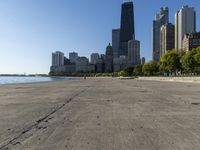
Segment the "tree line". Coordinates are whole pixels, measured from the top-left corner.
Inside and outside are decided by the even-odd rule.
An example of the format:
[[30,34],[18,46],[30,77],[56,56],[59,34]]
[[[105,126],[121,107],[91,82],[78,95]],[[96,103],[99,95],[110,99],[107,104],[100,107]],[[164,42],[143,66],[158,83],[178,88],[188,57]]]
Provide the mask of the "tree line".
[[175,49],[167,51],[165,55],[161,57],[159,62],[157,63],[153,61],[148,62],[143,65],[139,65],[134,68],[132,67],[127,68],[119,72],[119,75],[126,76],[134,75],[137,76],[141,76],[164,75],[175,75],[173,76],[180,75],[199,75],[200,73],[200,47],[199,47],[187,52],[184,52],[180,50]]

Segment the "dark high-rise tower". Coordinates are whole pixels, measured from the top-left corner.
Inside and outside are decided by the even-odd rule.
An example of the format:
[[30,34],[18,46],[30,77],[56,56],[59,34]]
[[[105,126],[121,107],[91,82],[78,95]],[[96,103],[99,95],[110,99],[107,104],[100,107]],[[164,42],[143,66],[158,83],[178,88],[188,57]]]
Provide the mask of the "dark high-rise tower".
[[127,56],[128,54],[128,41],[131,40],[135,40],[135,36],[134,21],[134,9],[133,2],[129,1],[130,2],[124,2],[122,5],[121,20],[120,35],[119,52],[119,56]]
[[106,53],[105,64],[105,72],[113,72],[113,49],[111,45],[110,46],[110,42],[106,49]]

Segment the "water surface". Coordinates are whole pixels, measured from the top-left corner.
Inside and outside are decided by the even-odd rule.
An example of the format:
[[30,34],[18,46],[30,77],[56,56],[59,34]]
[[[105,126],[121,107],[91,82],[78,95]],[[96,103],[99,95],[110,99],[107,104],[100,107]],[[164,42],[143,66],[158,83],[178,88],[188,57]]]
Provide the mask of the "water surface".
[[31,83],[46,82],[54,81],[67,80],[76,80],[81,78],[73,77],[37,77],[21,76],[0,76],[0,84],[12,84],[27,83]]

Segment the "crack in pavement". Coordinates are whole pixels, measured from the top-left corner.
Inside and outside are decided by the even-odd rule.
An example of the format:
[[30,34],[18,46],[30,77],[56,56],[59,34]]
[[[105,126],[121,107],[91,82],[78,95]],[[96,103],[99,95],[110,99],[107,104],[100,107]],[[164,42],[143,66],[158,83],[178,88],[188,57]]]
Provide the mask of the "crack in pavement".
[[[21,142],[17,141],[19,139],[30,131],[36,129],[37,132],[39,129],[37,127],[44,122],[50,120],[50,118],[48,118],[60,110],[69,103],[76,97],[83,93],[91,87],[93,86],[90,86],[78,92],[65,101],[62,105],[56,108],[52,111],[48,113],[48,114],[36,121],[36,123],[30,126],[23,130],[20,134],[8,141],[2,143],[5,143],[1,145],[0,146],[0,150],[8,150],[8,146],[11,145],[16,146],[14,145],[20,144],[21,146]],[[29,137],[33,135],[33,134],[29,136]]]

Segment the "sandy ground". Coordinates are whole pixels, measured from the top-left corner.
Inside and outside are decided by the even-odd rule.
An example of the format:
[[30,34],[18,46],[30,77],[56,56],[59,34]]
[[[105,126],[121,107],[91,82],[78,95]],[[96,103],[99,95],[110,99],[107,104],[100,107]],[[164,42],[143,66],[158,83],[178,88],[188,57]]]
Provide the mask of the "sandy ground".
[[151,81],[110,79],[97,78],[91,79],[75,81],[64,81],[45,83],[34,84],[0,85],[0,150],[89,150],[200,150],[200,84]]

